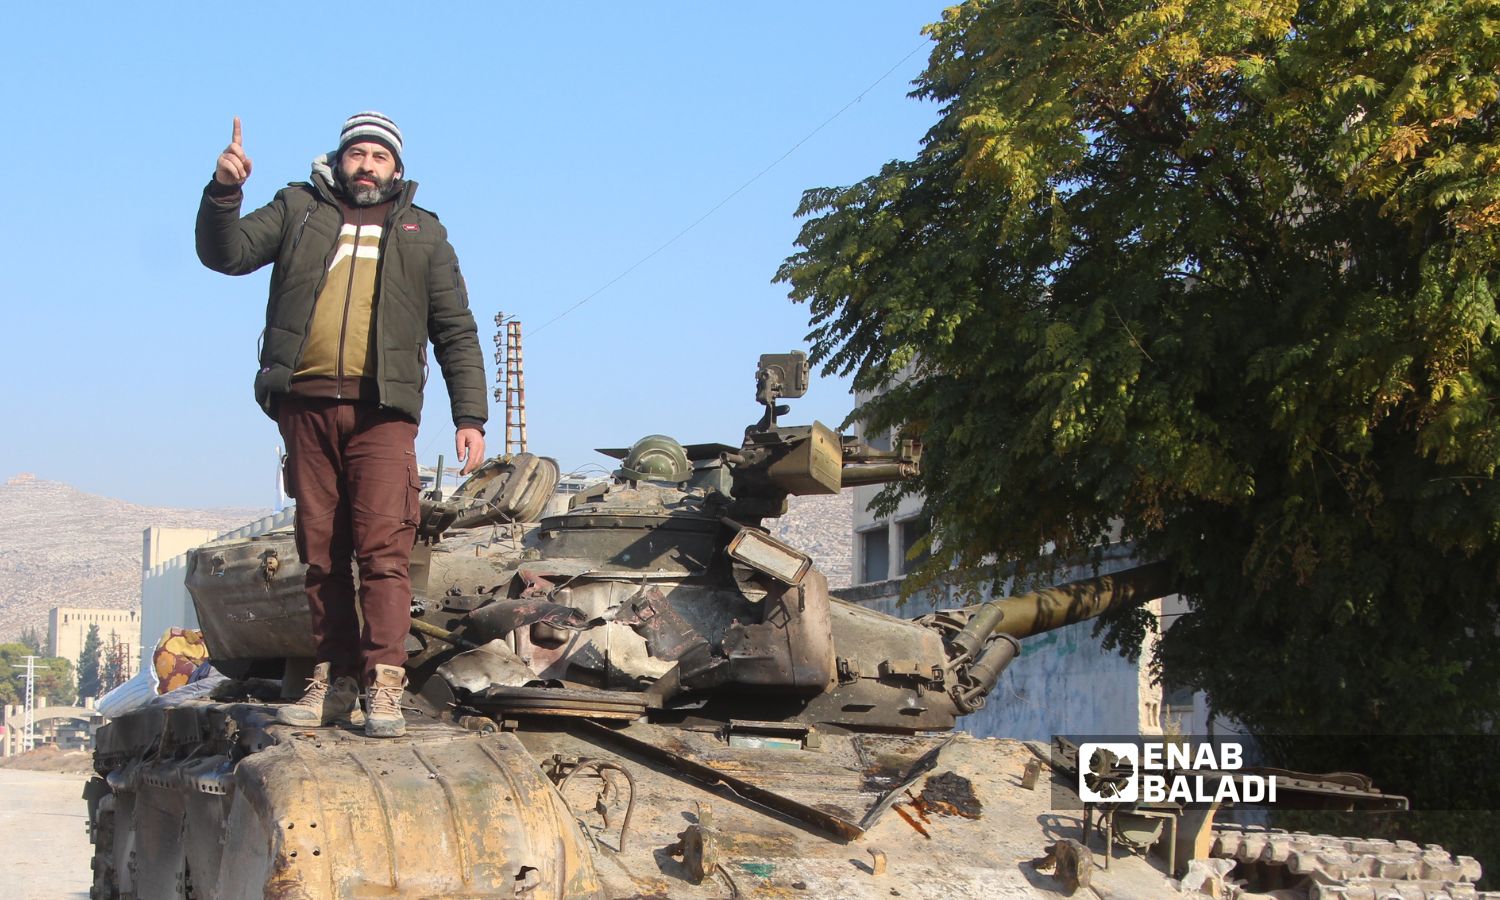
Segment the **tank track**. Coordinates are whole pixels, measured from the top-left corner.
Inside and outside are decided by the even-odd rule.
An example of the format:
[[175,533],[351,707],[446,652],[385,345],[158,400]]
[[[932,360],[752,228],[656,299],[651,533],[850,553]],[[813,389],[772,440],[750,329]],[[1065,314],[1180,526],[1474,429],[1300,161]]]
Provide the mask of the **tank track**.
[[1454,856],[1439,845],[1420,845],[1411,841],[1342,837],[1226,824],[1215,826],[1211,856],[1233,860],[1241,864],[1234,877],[1249,877],[1252,887],[1289,887],[1299,884],[1306,889],[1310,900],[1500,900],[1500,892],[1478,890],[1475,885],[1483,873],[1479,861],[1467,856]]

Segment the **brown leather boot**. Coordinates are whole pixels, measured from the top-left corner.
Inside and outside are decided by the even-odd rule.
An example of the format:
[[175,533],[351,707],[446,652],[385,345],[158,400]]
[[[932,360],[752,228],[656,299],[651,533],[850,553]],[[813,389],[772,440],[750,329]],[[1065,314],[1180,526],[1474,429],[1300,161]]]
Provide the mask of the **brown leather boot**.
[[329,725],[335,722],[362,725],[365,717],[359,706],[359,690],[357,681],[352,676],[342,676],[329,683],[330,663],[316,664],[305,694],[295,703],[280,707],[277,712],[277,721],[284,724],[314,727]]
[[404,668],[395,666],[376,664],[375,677],[367,692],[367,713],[364,725],[365,735],[373,737],[394,737],[404,735],[406,730],[404,716],[399,702],[407,682]]

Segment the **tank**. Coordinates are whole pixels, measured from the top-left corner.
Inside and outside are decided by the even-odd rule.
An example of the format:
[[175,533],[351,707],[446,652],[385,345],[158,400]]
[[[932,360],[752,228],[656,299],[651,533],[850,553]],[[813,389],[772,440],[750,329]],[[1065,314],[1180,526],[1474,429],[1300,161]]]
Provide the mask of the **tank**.
[[[215,665],[232,679],[207,699],[163,699],[100,728],[88,798],[96,898],[633,897],[944,897],[1063,896],[1086,884],[1120,897],[1164,896],[1194,861],[1292,841],[1214,827],[1212,814],[1178,815],[1165,838],[1158,810],[1119,810],[1092,841],[1083,815],[1054,808],[1079,774],[1071,749],[973,737],[958,730],[962,717],[980,709],[1026,637],[1171,592],[1164,567],[1151,566],[983,604],[902,619],[834,598],[810,556],[772,536],[763,523],[786,512],[787,498],[914,476],[921,461],[917,444],[876,451],[819,423],[790,427],[777,421],[808,385],[804,354],[763,355],[755,376],[761,415],[737,444],[683,445],[661,434],[603,452],[621,461],[613,478],[572,495],[565,508],[546,514],[559,474],[553,461],[527,454],[490,460],[452,495],[425,496],[413,563],[405,738],[375,739],[342,727],[307,729],[275,723],[276,704],[300,692],[313,654],[302,577],[290,530],[207,544],[190,554],[187,581]],[[1332,874],[1304,852],[1301,871],[1264,873],[1264,882],[1348,885],[1365,876],[1352,869]],[[1391,804],[1374,786],[1300,776],[1347,806]],[[1446,856],[1456,869],[1408,868],[1410,879],[1473,885],[1478,867]],[[1159,860],[1128,852],[1156,846]]]

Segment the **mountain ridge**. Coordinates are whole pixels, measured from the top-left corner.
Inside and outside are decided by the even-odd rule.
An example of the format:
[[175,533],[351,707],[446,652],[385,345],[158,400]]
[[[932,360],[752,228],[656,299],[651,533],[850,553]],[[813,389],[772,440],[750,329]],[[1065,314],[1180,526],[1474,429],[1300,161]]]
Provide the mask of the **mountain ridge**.
[[46,635],[49,608],[63,606],[128,610],[139,607],[144,529],[155,526],[231,530],[267,514],[270,510],[238,507],[202,509],[148,506],[85,492],[63,482],[40,479],[30,473],[19,473],[0,484],[0,641],[14,640],[29,626]]

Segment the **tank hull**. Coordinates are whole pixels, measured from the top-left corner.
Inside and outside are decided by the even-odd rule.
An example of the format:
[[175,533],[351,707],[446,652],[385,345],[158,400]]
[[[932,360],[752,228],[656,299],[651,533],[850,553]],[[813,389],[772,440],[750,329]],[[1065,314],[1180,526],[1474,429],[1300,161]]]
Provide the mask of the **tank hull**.
[[[1052,812],[1046,779],[1030,791],[1021,785],[1034,750],[1018,742],[947,735],[830,734],[792,740],[749,727],[718,733],[630,724],[608,726],[573,717],[522,717],[512,730],[476,732],[414,716],[406,739],[378,740],[337,728],[301,730],[273,723],[274,706],[193,702],[171,710],[147,710],[123,717],[101,731],[95,816],[97,896],[267,898],[460,897],[949,897],[1065,896],[1060,884],[1029,867],[1046,842],[1037,822],[1074,814]],[[1116,896],[1156,896],[1168,889],[1164,873],[1144,859],[1121,858],[1095,883],[1113,887]],[[963,776],[971,793],[963,815],[914,804],[934,778]]]
[[602,897],[590,850],[557,792],[513,733],[474,733],[446,726],[415,723],[403,739],[375,740],[341,729],[300,730],[274,723],[274,708],[243,704],[190,703],[168,710],[143,710],[106,725],[99,735],[100,780],[94,783],[95,897],[205,898],[512,897],[524,886],[531,897]]

